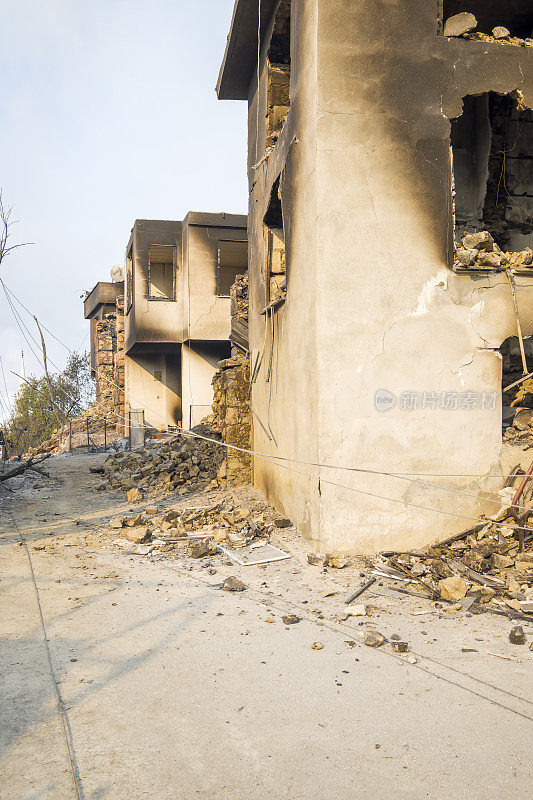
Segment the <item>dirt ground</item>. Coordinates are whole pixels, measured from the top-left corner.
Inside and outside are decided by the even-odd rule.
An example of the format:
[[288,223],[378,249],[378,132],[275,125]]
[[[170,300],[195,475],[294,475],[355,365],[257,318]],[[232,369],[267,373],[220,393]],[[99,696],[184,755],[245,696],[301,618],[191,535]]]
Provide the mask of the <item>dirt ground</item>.
[[[153,503],[129,504],[117,493],[92,491],[96,482],[88,467],[101,464],[103,455],[64,455],[43,464],[51,476],[14,479],[0,489],[0,797],[4,800],[125,800],[130,798],[156,800],[242,800],[323,800],[326,796],[346,800],[368,794],[377,797],[490,800],[521,799],[530,794],[533,705],[531,677],[533,626],[524,625],[529,644],[515,647],[507,639],[512,623],[504,617],[449,612],[428,601],[397,594],[388,581],[378,582],[360,599],[369,606],[368,616],[340,621],[347,596],[365,582],[360,569],[328,570],[307,565],[308,545],[291,529],[279,532],[278,542],[293,558],[273,565],[240,567],[222,554],[194,561],[179,552],[132,555],[115,545],[104,524],[112,517]],[[390,641],[376,650],[363,645],[360,634],[375,628]],[[233,574],[249,587],[239,595],[220,591],[220,583]],[[224,493],[208,492],[178,500],[181,505],[208,505]],[[240,505],[263,501],[254,489],[232,492]],[[394,634],[410,644],[408,654],[396,654],[389,643]],[[297,614],[299,624],[284,625],[283,615]],[[28,554],[34,572],[44,627],[41,622]],[[157,505],[179,505],[175,497]],[[64,712],[59,712],[54,677]]]

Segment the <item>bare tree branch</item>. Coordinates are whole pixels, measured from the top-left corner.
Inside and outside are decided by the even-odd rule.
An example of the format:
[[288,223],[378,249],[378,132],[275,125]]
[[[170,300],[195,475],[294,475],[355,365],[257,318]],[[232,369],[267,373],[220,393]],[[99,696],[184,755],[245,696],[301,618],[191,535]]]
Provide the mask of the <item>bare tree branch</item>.
[[2,192],[0,189],[0,264],[14,250],[34,243],[29,242],[13,244],[8,246],[8,242],[11,234],[10,230],[13,225],[17,224],[17,220],[12,220],[12,207],[6,207],[3,201]]

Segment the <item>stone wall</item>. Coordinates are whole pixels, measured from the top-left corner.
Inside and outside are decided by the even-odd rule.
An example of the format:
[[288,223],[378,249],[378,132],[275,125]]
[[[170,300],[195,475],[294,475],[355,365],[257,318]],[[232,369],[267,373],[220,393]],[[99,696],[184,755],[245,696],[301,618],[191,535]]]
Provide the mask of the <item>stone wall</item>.
[[116,316],[115,320],[116,334],[116,348],[114,354],[114,373],[113,378],[114,382],[113,393],[113,409],[117,423],[117,433],[125,435],[125,359],[124,336],[124,297],[118,297],[116,303]]
[[[228,445],[250,450],[252,445],[252,422],[249,402],[250,374],[250,360],[248,350],[248,275],[238,276],[230,291],[232,331],[231,335],[232,349],[232,357],[219,362],[219,369],[213,379],[214,396],[212,425]],[[253,478],[253,464],[251,456],[229,448],[225,451],[224,460],[219,471],[219,481],[235,485],[251,483]]]

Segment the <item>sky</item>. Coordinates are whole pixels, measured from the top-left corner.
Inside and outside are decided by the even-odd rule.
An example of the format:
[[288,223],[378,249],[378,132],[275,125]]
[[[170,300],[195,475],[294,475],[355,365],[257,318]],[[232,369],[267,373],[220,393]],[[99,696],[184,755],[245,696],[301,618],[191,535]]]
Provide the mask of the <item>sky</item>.
[[[83,294],[101,280],[109,280],[111,266],[123,263],[125,247],[135,218],[182,219],[188,211],[247,212],[246,157],[246,108],[243,102],[217,101],[215,88],[235,0],[65,0],[1,0],[2,22],[0,29],[0,187],[5,205],[13,207],[12,243],[34,243],[12,252],[0,267],[0,276],[10,291],[71,350],[87,349],[89,324],[83,317]],[[27,375],[42,375],[42,367],[22,337],[0,285],[0,354],[11,402],[18,387],[22,349]],[[62,369],[69,352],[45,331],[48,358]],[[33,318],[12,300],[32,336],[39,337]],[[0,371],[0,420],[8,404]]]

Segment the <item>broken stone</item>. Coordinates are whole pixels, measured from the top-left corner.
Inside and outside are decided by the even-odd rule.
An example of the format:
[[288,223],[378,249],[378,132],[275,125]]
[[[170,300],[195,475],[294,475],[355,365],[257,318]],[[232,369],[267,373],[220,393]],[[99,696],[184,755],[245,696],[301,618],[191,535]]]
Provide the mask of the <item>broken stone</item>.
[[128,528],[124,529],[123,536],[128,539],[128,540],[137,544],[142,544],[150,539],[150,534],[149,530],[147,526],[137,526],[133,528]]
[[152,506],[144,509],[144,514],[149,516],[153,516],[157,514],[158,510],[156,506]]
[[127,502],[137,502],[143,500],[143,492],[137,488],[133,488],[129,490],[126,495]]
[[119,529],[123,527],[124,523],[124,517],[120,517],[116,516],[118,517],[113,517],[109,522],[109,527],[113,529]]
[[405,653],[409,651],[409,646],[407,642],[401,641],[392,641],[391,646],[393,651],[399,653]]
[[475,29],[478,23],[476,18],[472,13],[466,12],[462,12],[448,18],[446,21],[443,32],[445,37],[459,37]]
[[356,605],[350,605],[345,607],[345,613],[347,617],[352,616],[357,617],[362,616],[366,616],[367,613],[365,604],[358,604]]
[[307,558],[308,562],[309,565],[316,566],[321,566],[323,565],[325,560],[324,557],[314,553],[310,553]]
[[246,588],[245,584],[237,578],[233,576],[229,576],[223,581],[222,585],[222,589],[226,591],[237,592],[243,592]]
[[207,538],[193,542],[190,547],[189,553],[192,558],[200,558],[217,554],[217,549],[215,543]]
[[128,517],[124,519],[125,525],[128,527],[134,527],[141,524],[142,519],[142,515],[140,513],[130,517]]
[[347,557],[343,556],[328,554],[325,558],[324,565],[331,568],[338,569],[343,569],[350,565],[350,561]]
[[457,576],[453,576],[439,581],[440,592],[442,599],[458,601],[462,599],[466,594],[468,590],[468,584],[461,578]]
[[496,268],[501,266],[502,259],[497,253],[493,252],[480,252],[477,258],[477,264],[481,266],[485,266],[491,268]]
[[282,616],[282,620],[285,625],[290,625],[299,623],[302,619],[296,615],[292,614],[291,614],[289,615]]
[[498,26],[492,29],[492,33],[493,37],[497,39],[502,39],[509,38],[511,34],[509,30],[502,26]]
[[479,252],[475,249],[465,249],[459,248],[456,253],[456,259],[460,265],[467,267],[475,264],[476,258]]
[[377,631],[366,631],[363,636],[363,643],[367,646],[375,648],[379,647],[385,642],[385,638],[382,634]]
[[510,643],[517,645],[523,645],[526,643],[526,639],[524,631],[521,626],[516,626],[512,628],[512,629],[509,635],[509,639]]
[[292,523],[290,519],[286,518],[280,518],[274,520],[274,525],[278,528],[287,528],[292,526]]
[[470,234],[466,234],[462,239],[462,243],[465,249],[473,249],[491,252],[493,251],[494,241],[491,235],[488,231],[483,231]]
[[491,563],[494,568],[500,570],[505,569],[512,566],[514,562],[514,559],[504,555],[493,553],[491,557]]

